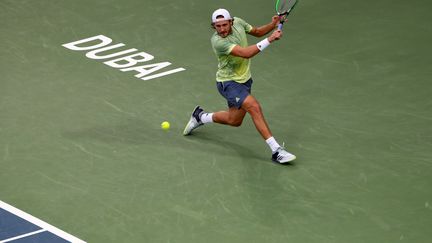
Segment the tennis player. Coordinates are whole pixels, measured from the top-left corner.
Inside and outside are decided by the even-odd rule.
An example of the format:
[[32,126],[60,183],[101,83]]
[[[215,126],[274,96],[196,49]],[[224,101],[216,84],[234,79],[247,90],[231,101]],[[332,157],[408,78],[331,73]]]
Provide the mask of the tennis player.
[[[212,48],[217,57],[219,62],[216,77],[216,84],[219,92],[227,101],[229,110],[210,113],[204,112],[200,106],[196,106],[192,113],[191,117],[184,130],[183,135],[189,135],[195,129],[207,123],[218,123],[237,127],[241,125],[246,113],[249,113],[258,131],[272,150],[272,160],[279,163],[285,163],[293,160],[297,157],[286,151],[274,138],[265,119],[260,105],[256,98],[250,94],[253,81],[251,77],[250,66],[250,58],[261,52],[275,41],[282,37],[282,32],[278,30],[273,31],[279,22],[279,16],[273,16],[272,21],[265,25],[258,27],[253,27],[242,19],[237,17],[232,18],[229,12],[225,9],[218,9],[212,13],[212,27],[216,30],[211,39]],[[262,37],[272,31],[271,35],[256,44],[248,45],[246,33],[247,34],[257,37]]]

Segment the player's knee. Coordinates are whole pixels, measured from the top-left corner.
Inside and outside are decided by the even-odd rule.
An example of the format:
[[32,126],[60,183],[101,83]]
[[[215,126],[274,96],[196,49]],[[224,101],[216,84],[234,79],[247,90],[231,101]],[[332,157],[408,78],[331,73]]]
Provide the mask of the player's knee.
[[262,113],[262,110],[260,105],[258,104],[260,103],[254,103],[253,105],[249,106],[247,111],[251,114],[257,114]]
[[230,126],[237,127],[241,126],[241,125],[243,121],[244,120],[237,117],[230,117],[228,121],[228,123]]
[[241,126],[242,122],[242,120],[232,120],[234,121],[230,121],[230,125],[234,127],[237,127]]
[[229,125],[234,127],[238,127],[241,126],[241,125],[243,121],[243,117],[233,116],[231,117],[229,117],[228,122]]

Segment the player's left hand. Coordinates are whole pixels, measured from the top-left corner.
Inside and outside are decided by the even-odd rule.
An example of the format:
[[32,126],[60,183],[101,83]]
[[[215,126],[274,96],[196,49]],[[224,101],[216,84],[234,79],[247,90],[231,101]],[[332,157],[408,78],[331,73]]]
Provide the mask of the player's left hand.
[[276,15],[272,17],[272,24],[275,26],[273,27],[277,27],[280,19],[278,15]]

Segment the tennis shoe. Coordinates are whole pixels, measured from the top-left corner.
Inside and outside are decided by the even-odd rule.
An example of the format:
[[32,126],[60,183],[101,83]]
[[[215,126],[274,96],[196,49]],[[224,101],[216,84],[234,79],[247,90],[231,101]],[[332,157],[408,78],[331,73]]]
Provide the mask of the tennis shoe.
[[296,156],[286,151],[283,147],[279,147],[272,155],[272,159],[274,162],[281,163],[281,164],[286,163],[292,161],[296,159]]
[[200,126],[204,125],[203,124],[200,118],[203,113],[204,113],[203,109],[199,106],[196,106],[193,111],[189,121],[188,122],[183,132],[183,134],[184,136],[192,134],[191,133],[191,132]]

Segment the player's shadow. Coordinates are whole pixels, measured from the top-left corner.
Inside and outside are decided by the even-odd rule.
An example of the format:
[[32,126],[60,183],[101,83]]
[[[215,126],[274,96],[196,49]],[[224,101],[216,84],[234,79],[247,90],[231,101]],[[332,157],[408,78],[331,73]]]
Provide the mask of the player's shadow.
[[[158,125],[150,124],[146,120],[136,119],[129,119],[122,124],[111,126],[97,126],[76,130],[70,130],[62,132],[62,136],[67,139],[77,142],[92,141],[96,141],[113,146],[120,145],[140,145],[178,147],[187,150],[196,150],[205,151],[209,153],[224,154],[236,153],[242,161],[261,160],[268,163],[270,159],[270,154],[262,154],[258,153],[252,149],[247,144],[248,139],[244,138],[245,144],[233,143],[230,138],[233,133],[223,133],[229,135],[223,136],[218,133],[218,130],[211,127],[200,128],[195,131],[193,135],[189,136],[183,136],[180,128],[173,128],[168,131],[163,131]],[[227,127],[226,129],[235,129]]]
[[[251,160],[260,160],[266,163],[272,163],[276,164],[280,166],[293,166],[296,164],[292,163],[279,164],[271,161],[270,158],[270,153],[266,154],[259,153],[255,150],[251,149],[249,144],[251,139],[244,138],[245,143],[243,144],[235,143],[230,140],[229,137],[223,137],[212,131],[196,131],[193,136],[189,136],[185,137],[186,139],[196,141],[201,144],[208,144],[217,145],[220,149],[222,153],[227,154],[232,152],[237,154],[239,158],[243,161],[247,163]],[[263,146],[266,146],[264,142],[263,141]]]
[[[183,138],[187,140],[195,142],[195,143],[203,145],[216,145],[210,147],[214,148],[211,150],[226,155],[230,153],[234,153],[238,155],[238,158],[241,158],[242,160],[259,159],[265,159],[262,154],[259,154],[255,151],[249,148],[247,144],[241,144],[230,141],[229,137],[224,137],[219,135],[214,131],[197,131],[191,136],[187,136]],[[246,138],[245,141],[249,141]]]

